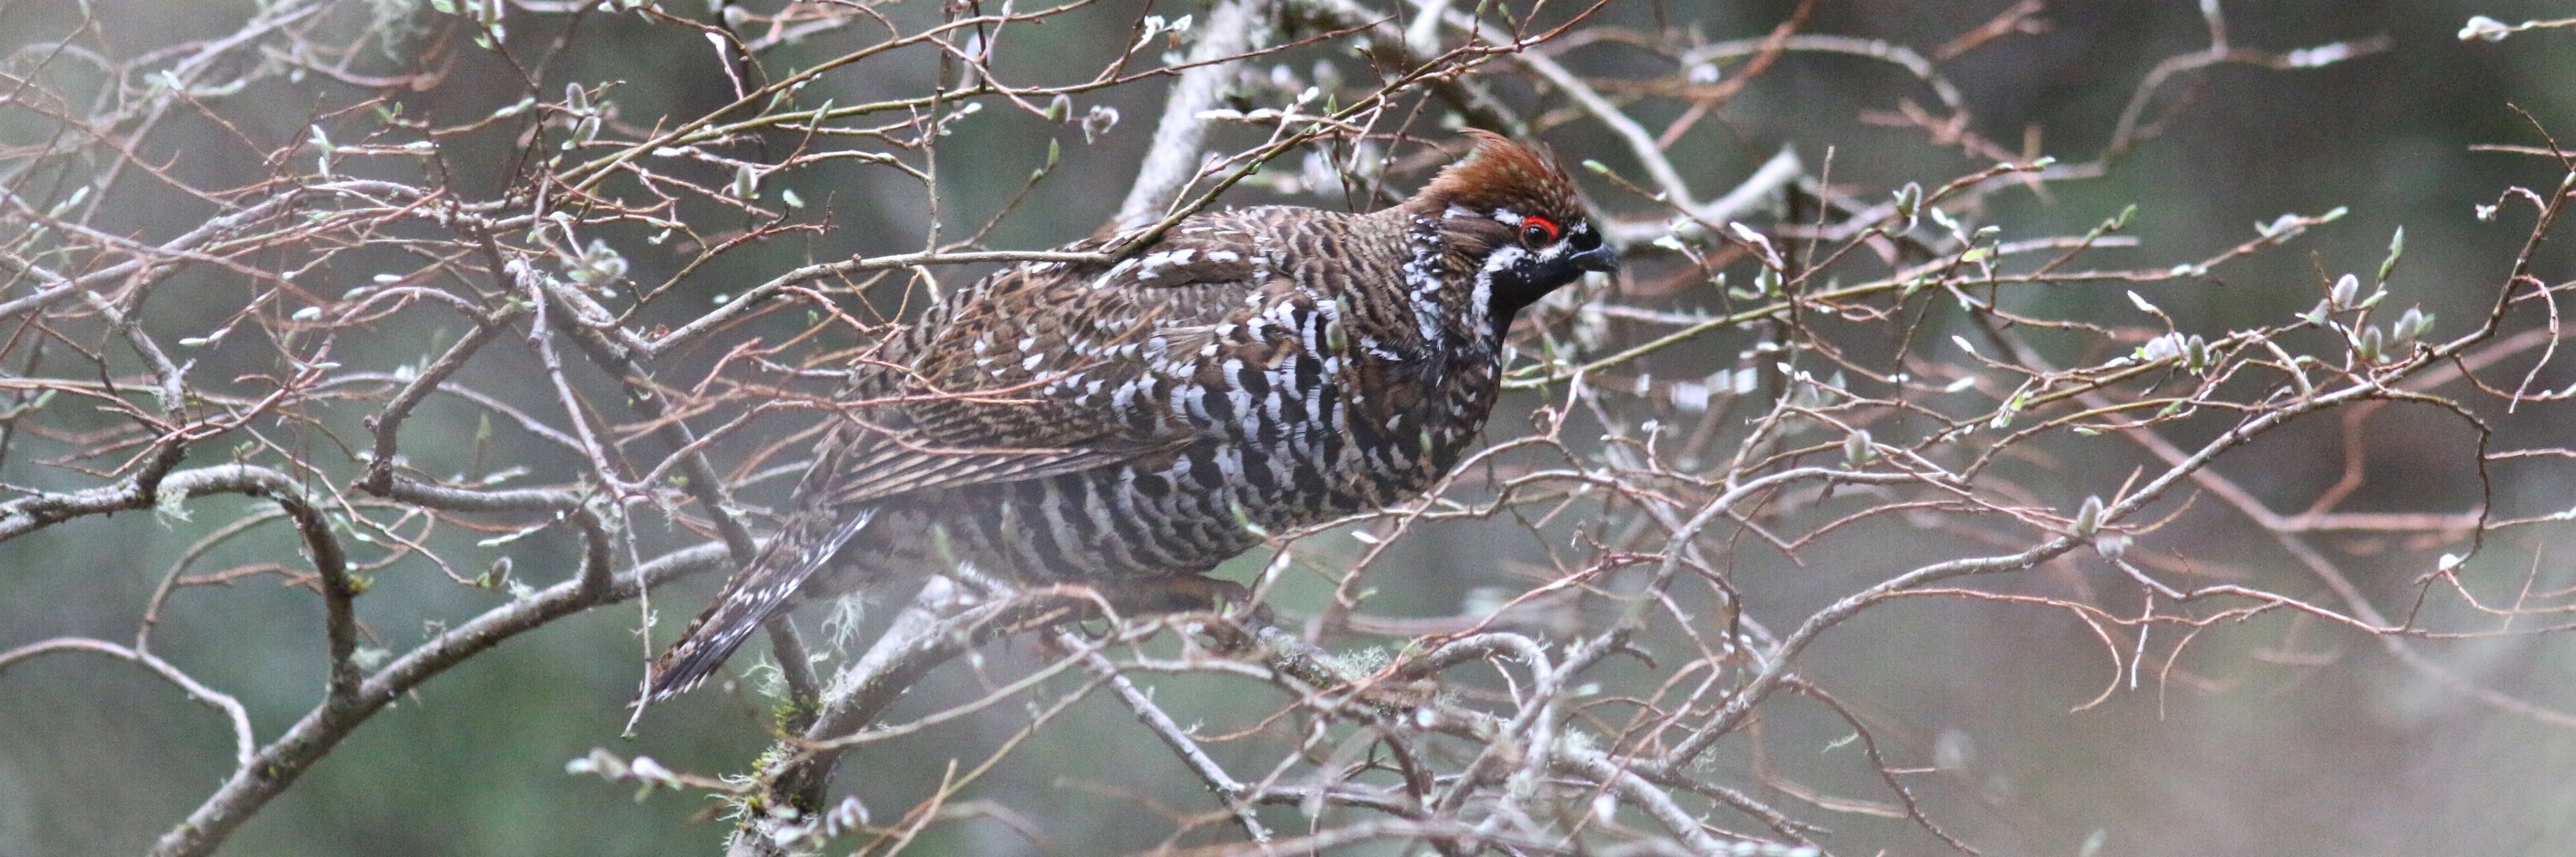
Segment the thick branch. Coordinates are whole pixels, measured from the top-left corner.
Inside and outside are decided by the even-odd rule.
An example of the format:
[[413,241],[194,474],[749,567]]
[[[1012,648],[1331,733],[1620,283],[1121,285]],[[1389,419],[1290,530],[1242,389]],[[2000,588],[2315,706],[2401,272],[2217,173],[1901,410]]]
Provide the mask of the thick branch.
[[516,635],[588,608],[633,598],[645,588],[688,574],[720,567],[726,556],[723,545],[708,543],[668,554],[614,579],[613,584],[597,592],[577,579],[558,583],[530,597],[502,604],[412,650],[369,678],[348,699],[327,700],[310,711],[276,741],[260,749],[255,758],[235,772],[181,824],[161,837],[151,852],[156,857],[190,857],[212,853],[244,822],[383,706],[441,672]]
[[1176,198],[1198,175],[1205,137],[1210,124],[1199,117],[1202,112],[1219,107],[1242,62],[1233,59],[1256,48],[1273,23],[1272,0],[1219,0],[1209,12],[1188,58],[1195,65],[1182,72],[1171,90],[1140,172],[1113,223],[1119,231],[1140,228],[1161,218]]

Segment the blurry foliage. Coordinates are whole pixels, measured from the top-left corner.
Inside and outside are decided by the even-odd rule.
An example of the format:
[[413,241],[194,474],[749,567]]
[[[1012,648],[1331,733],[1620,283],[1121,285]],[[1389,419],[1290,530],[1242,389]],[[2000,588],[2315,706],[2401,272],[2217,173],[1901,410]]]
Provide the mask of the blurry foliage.
[[[2571,839],[2566,641],[2570,426],[2556,300],[2570,257],[2546,241],[2567,197],[2568,26],[2497,2],[1440,2],[730,4],[457,0],[196,5],[109,1],[0,4],[0,708],[0,853],[341,854],[1185,852],[1518,853],[2562,853]],[[1531,313],[1484,453],[1430,501],[1283,538],[1231,565],[1282,617],[1255,656],[1211,653],[1198,616],[1017,628],[1083,595],[948,579],[802,619],[808,656],[651,710],[618,741],[655,617],[686,614],[768,523],[829,405],[830,374],[927,296],[1112,223],[1154,223],[1221,201],[1375,208],[1451,159],[1462,123],[1545,139],[1584,181],[1629,264]]]

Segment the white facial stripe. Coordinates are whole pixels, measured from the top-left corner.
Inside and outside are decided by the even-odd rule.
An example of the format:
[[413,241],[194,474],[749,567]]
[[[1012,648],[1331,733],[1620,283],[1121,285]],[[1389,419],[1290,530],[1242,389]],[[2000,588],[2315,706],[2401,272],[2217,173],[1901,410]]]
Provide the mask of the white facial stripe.
[[1561,240],[1533,250],[1517,245],[1506,245],[1495,250],[1485,261],[1480,270],[1489,273],[1508,269],[1522,264],[1525,260],[1552,261],[1573,253],[1570,241]]

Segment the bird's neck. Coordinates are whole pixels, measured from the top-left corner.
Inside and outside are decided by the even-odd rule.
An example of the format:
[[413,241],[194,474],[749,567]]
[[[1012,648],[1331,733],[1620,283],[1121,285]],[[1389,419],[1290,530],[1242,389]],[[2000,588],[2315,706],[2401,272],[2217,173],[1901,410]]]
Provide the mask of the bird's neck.
[[1406,261],[1402,268],[1402,289],[1422,343],[1434,347],[1434,353],[1450,354],[1474,363],[1491,363],[1499,352],[1499,332],[1510,320],[1494,318],[1490,280],[1460,242],[1436,217],[1410,213],[1407,224]]

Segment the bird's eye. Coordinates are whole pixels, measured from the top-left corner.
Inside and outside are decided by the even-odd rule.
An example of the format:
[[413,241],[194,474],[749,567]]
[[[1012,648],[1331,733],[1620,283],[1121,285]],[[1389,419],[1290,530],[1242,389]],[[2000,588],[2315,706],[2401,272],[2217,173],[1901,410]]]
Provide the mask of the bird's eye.
[[1561,233],[1560,227],[1550,219],[1539,216],[1529,216],[1522,221],[1519,238],[1526,247],[1537,248],[1555,242]]

